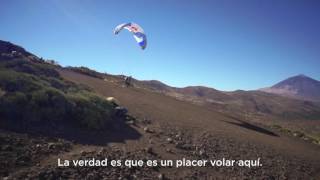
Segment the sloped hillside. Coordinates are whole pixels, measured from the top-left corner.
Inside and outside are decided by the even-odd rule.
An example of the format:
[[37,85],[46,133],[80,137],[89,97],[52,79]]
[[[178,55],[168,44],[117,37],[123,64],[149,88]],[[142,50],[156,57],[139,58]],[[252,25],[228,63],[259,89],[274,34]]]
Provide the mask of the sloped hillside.
[[311,78],[304,75],[297,75],[299,76],[294,76],[280,82],[268,88],[263,88],[259,90],[262,91],[270,93],[293,98],[306,100],[320,102],[320,81]]
[[60,124],[72,124],[92,129],[101,129],[106,127],[112,120],[112,116],[114,109],[113,105],[102,97],[92,92],[88,87],[77,85],[71,82],[66,81],[62,79],[56,70],[57,66],[49,64],[25,51],[24,49],[17,46],[13,46],[11,43],[1,42],[0,45],[1,54],[0,59],[0,87],[1,91],[0,104],[0,115],[5,123],[0,123],[7,128],[23,131],[38,126],[47,126],[49,129]]

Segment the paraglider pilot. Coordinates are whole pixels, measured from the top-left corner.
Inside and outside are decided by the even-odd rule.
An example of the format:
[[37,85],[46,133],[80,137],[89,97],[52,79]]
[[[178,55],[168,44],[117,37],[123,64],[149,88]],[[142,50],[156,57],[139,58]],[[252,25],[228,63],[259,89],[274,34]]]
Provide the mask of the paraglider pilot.
[[126,76],[125,79],[125,83],[126,87],[127,87],[131,86],[131,82],[132,78],[131,76]]

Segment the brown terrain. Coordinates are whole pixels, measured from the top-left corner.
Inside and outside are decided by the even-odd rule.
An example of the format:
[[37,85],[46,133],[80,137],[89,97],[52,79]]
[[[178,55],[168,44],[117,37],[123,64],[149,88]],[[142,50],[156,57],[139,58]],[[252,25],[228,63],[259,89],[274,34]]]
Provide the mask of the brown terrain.
[[[121,122],[110,132],[96,131],[98,132],[78,131],[71,132],[60,135],[40,135],[36,133],[24,133],[1,129],[0,134],[1,149],[0,153],[1,163],[0,177],[7,179],[320,179],[320,142],[318,138],[320,134],[320,110],[318,102],[311,102],[284,97],[259,91],[244,91],[224,92],[204,87],[173,88],[156,81],[133,81],[133,86],[125,87],[121,77],[99,73],[89,75],[72,69],[55,66],[62,78],[68,81],[87,86],[94,91],[104,97],[114,97],[119,105],[128,109],[128,117],[132,120]],[[122,159],[145,160],[150,159],[159,160],[180,159],[184,158],[192,160],[201,159],[241,159],[255,160],[259,158],[262,165],[258,167],[182,167],[178,168],[157,166],[153,167],[58,167],[57,162],[58,158],[63,159]]]
[[[194,141],[190,145],[197,144],[210,153],[209,157],[238,157],[256,159],[260,156],[265,163],[263,167],[252,170],[247,169],[242,171],[249,173],[256,177],[264,175],[269,178],[274,175],[277,178],[306,176],[295,168],[302,168],[306,165],[315,170],[310,174],[309,178],[318,176],[320,152],[318,147],[314,145],[274,130],[266,126],[256,125],[253,120],[236,117],[232,117],[232,114],[216,111],[213,106],[202,106],[188,101],[184,101],[152,91],[137,87],[124,88],[120,80],[119,84],[113,81],[109,82],[107,78],[103,80],[70,71],[62,69],[59,71],[63,77],[71,81],[88,85],[101,95],[115,97],[121,104],[129,109],[130,114],[139,119],[149,119],[152,123],[147,127],[156,132],[148,134],[140,130],[144,128],[137,129],[143,136],[138,140],[127,141],[124,145],[128,150],[133,147],[142,148],[147,147],[149,143],[143,142],[151,139],[155,145],[151,144],[155,152],[160,155],[164,159],[170,159],[173,154],[164,151],[169,147],[176,151],[170,144],[166,145],[165,140],[169,135],[159,138],[153,134],[161,133],[186,134]],[[231,173],[222,173],[231,169],[221,167],[222,174],[218,173],[226,177],[238,177]],[[175,178],[175,169],[168,172],[164,167],[164,171],[167,177]],[[200,169],[200,171],[205,171],[210,176],[215,177],[216,173],[209,171]],[[185,156],[179,148],[175,154]],[[201,140],[208,141],[213,141],[213,144],[200,142]],[[287,169],[280,172],[275,171],[279,168],[283,168]],[[190,169],[185,169],[185,173],[192,172]],[[164,144],[164,147],[155,147]],[[217,147],[216,143],[220,144]],[[281,164],[276,163],[281,161]]]

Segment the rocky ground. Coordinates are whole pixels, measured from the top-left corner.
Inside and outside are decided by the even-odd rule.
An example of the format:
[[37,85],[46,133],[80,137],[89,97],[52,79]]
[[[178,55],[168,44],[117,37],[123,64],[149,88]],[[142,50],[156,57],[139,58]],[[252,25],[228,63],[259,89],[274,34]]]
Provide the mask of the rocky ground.
[[[134,120],[130,119],[126,123],[141,134],[141,138],[137,140],[129,140],[122,143],[118,143],[110,142],[105,145],[86,144],[52,137],[51,138],[39,135],[32,135],[16,133],[3,130],[0,131],[0,136],[1,150],[0,154],[1,164],[0,176],[4,179],[218,179],[315,179],[319,170],[319,164],[290,156],[286,156],[278,153],[271,148],[261,145],[254,144],[248,141],[239,142],[233,139],[216,136],[209,131],[202,131],[196,128],[183,129],[166,124],[158,123],[151,120]],[[144,165],[141,167],[127,167],[123,164],[117,168],[110,165],[97,167],[76,167],[72,166],[66,167],[58,167],[58,157],[61,160],[89,160],[93,158],[97,160],[119,160],[123,163],[127,160],[159,160],[177,160],[185,158],[190,160],[213,159],[233,159],[237,160],[244,159],[255,160],[259,158],[263,166],[255,167],[214,167],[210,166],[204,167],[182,167],[176,168],[174,163],[173,167],[163,167],[159,165],[151,167]]]

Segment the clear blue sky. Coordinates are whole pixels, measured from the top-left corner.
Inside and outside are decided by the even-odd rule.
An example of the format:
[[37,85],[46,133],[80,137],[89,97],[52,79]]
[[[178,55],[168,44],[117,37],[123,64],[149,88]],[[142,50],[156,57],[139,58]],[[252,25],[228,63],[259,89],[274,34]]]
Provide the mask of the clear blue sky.
[[[126,0],[9,0],[0,0],[0,39],[12,42],[22,46],[33,53],[44,58],[56,60],[64,66],[85,66],[99,71],[115,74],[129,74],[136,78],[145,80],[156,79],[173,86],[203,85],[213,87],[220,90],[253,89],[269,86],[290,76],[304,74],[320,80],[320,1],[316,0],[215,0]],[[129,32],[121,32],[118,36],[114,36],[112,32],[114,27],[122,22],[135,22],[141,25],[147,34],[149,44],[144,52],[140,49]]]

